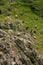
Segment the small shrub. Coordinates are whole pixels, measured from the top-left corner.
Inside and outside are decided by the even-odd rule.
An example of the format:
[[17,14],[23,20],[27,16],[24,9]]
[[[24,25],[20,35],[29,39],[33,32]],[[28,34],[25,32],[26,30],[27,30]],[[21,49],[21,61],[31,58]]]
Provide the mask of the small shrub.
[[41,34],[43,34],[43,28],[40,33]]
[[13,23],[11,23],[9,24],[11,29],[13,29]]
[[25,59],[24,58],[20,58],[20,60],[22,63],[23,64],[27,65],[27,63]]
[[3,25],[4,30],[5,29],[9,29],[10,28],[8,23],[6,21]]
[[35,60],[31,55],[30,59],[33,64],[35,63]]
[[0,29],[2,29],[2,25],[0,23]]
[[35,29],[33,32],[36,34],[36,33]]
[[41,16],[43,19],[43,14]]
[[7,61],[2,61],[4,62],[0,65],[9,65]]
[[22,23],[26,22],[24,21],[23,19]]
[[33,30],[31,29],[30,34],[32,37],[33,34]]
[[2,14],[2,10],[0,8],[0,14]]
[[30,56],[30,59],[33,64],[35,63],[35,54],[32,52]]
[[9,11],[7,11],[6,15],[9,16],[11,16],[12,13]]
[[27,30],[30,28],[27,26],[26,29]]

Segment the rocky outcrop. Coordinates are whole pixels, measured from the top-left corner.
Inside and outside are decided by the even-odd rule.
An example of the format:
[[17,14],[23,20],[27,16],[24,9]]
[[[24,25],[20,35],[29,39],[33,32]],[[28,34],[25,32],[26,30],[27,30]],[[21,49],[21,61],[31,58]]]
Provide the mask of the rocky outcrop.
[[[17,35],[15,35],[15,34],[11,29],[7,31],[6,32],[0,29],[0,65],[31,65],[36,64],[37,65],[36,62],[41,65],[43,65],[43,60],[40,56],[39,58],[39,54],[35,53],[37,52],[32,48],[33,41],[31,35],[30,35],[26,33],[26,34],[22,33],[21,32],[19,36]],[[23,34],[23,36],[21,35]]]

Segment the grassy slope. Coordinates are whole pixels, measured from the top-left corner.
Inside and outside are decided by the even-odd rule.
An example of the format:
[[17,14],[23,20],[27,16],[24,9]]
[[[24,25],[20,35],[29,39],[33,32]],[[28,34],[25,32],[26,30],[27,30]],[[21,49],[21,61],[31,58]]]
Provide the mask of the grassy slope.
[[[37,25],[39,29],[37,30],[35,31],[37,31],[36,35],[37,39],[36,39],[34,47],[40,52],[40,50],[42,54],[43,52],[42,53],[43,49],[43,34],[40,34],[40,33],[43,28],[43,19],[35,14],[36,13],[33,13],[29,7],[26,7],[22,5],[25,3],[21,2],[23,3],[19,2],[19,3],[15,5],[16,4],[12,4],[12,7],[11,4],[10,5],[8,1],[7,0],[4,6],[1,6],[0,4],[0,9],[1,9],[5,12],[1,15],[0,16],[0,20],[4,21],[7,20],[6,13],[8,7],[11,7],[11,13],[12,13],[11,17],[15,19],[15,17],[16,13],[19,17],[19,19],[26,21],[25,22],[22,27],[23,29],[27,26],[30,28],[25,32],[29,32],[29,34],[31,29],[35,30],[34,26]],[[20,13],[23,9],[24,13],[21,17]],[[40,0],[37,0],[36,2],[40,2]],[[36,1],[34,0],[34,2]],[[17,0],[17,1],[18,1],[19,0]],[[42,0],[42,1],[43,1],[43,0]]]

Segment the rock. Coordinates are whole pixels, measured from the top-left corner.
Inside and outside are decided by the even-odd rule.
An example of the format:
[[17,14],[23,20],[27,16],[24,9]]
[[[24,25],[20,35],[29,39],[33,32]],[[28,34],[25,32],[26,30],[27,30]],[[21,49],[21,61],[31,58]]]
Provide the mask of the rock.
[[8,33],[14,35],[14,33],[12,29],[10,29],[9,28]]
[[2,32],[1,34],[0,32],[0,38],[4,37],[3,36]]
[[17,32],[17,36],[21,36],[21,32]]
[[36,36],[33,36],[34,39],[36,39]]
[[[24,37],[28,39],[28,41],[33,43],[34,43],[30,34],[26,33],[24,33]],[[31,41],[29,41],[29,40],[30,40]]]
[[12,65],[16,65],[16,62],[12,62]]
[[10,27],[8,23],[7,22],[3,24],[3,28],[6,29],[10,29]]
[[14,36],[14,38],[17,38],[17,36]]
[[[33,65],[35,63],[35,60],[36,62],[38,61],[39,64],[41,65],[43,65],[43,58],[41,56],[39,56],[39,54],[36,51],[34,51],[35,49],[33,50],[32,44],[35,44],[33,43],[33,40],[30,34],[26,33],[23,34],[23,32],[19,32],[19,34],[20,36],[17,36],[18,33],[18,31],[17,31],[16,36],[13,31],[12,29],[10,29],[7,32],[6,31],[0,29],[0,33],[3,34],[3,37],[2,38],[0,38],[0,63],[2,65],[4,64],[4,65]],[[32,54],[32,51],[34,54]],[[22,36],[22,34],[24,35]],[[32,43],[32,44],[31,44]],[[35,55],[35,56],[34,55]],[[36,61],[37,60],[37,61]]]
[[43,65],[43,56],[40,55],[37,50],[34,50],[33,53],[35,54],[35,58],[38,62],[40,65]]
[[15,18],[18,18],[18,15],[15,15]]
[[0,30],[0,37],[1,39],[4,35],[1,29]]

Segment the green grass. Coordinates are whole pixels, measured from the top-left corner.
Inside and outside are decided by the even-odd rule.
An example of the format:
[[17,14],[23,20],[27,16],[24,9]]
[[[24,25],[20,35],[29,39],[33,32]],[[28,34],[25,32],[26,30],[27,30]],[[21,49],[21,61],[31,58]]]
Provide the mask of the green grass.
[[[40,34],[40,33],[43,28],[43,18],[42,18],[38,15],[37,15],[33,12],[32,11],[30,8],[31,7],[24,6],[25,3],[22,2],[22,3],[18,1],[19,3],[16,4],[12,3],[9,4],[9,2],[7,0],[4,6],[0,5],[0,9],[2,9],[4,11],[3,14],[0,15],[0,20],[4,21],[6,21],[4,20],[9,21],[7,18],[6,14],[8,10],[8,8],[11,8],[11,14],[12,12],[11,19],[12,17],[15,21],[15,15],[17,14],[18,15],[18,19],[23,20],[25,21],[22,26],[22,29],[27,32],[30,33],[30,30],[33,29],[33,31],[36,30],[37,33],[34,35],[38,38],[35,40],[34,48],[38,49],[38,51],[42,53],[43,51],[43,34]],[[35,3],[39,2],[37,3],[41,2],[40,0],[34,0]],[[24,11],[24,14],[22,15],[19,14],[21,13],[19,12]],[[35,24],[36,25],[38,26],[38,30],[35,29]],[[24,30],[28,25],[29,29],[28,30]],[[43,2],[43,0],[42,1]]]

